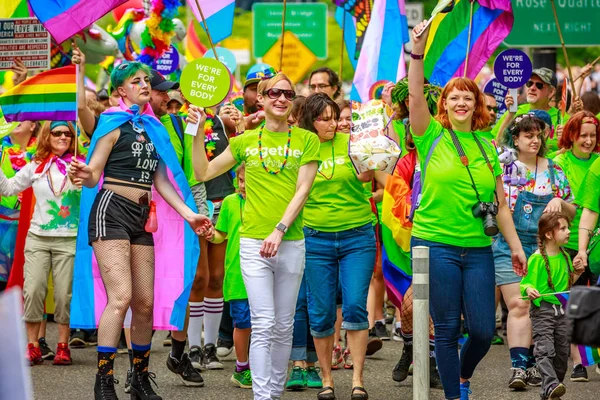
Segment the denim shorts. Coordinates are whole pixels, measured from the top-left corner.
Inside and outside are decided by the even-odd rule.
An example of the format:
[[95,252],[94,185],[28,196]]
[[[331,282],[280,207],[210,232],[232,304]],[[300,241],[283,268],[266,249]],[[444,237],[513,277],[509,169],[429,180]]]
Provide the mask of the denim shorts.
[[[511,252],[507,243],[502,234],[498,234],[493,240],[492,249],[494,257],[495,277],[496,285],[499,286],[521,282],[522,277],[519,276],[514,272],[512,264]],[[522,246],[526,256],[528,259],[538,248],[537,244],[522,241]]]
[[230,314],[231,318],[232,316],[234,328],[242,329],[246,329],[251,328],[251,322],[249,304],[248,299],[242,299],[238,300],[229,300]]

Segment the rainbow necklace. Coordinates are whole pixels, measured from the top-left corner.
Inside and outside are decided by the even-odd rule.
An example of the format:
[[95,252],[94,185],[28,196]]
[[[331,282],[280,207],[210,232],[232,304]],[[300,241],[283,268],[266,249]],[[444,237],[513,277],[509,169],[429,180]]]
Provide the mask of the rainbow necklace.
[[206,110],[206,120],[204,125],[205,141],[205,149],[208,160],[212,160],[215,156],[214,152],[216,151],[216,142],[213,136],[214,131],[213,131],[215,115],[211,110]]
[[265,164],[262,151],[262,138],[264,123],[259,130],[258,139],[258,144],[259,156],[262,166],[266,172],[270,173],[270,174],[274,175],[278,174],[283,171],[287,163],[290,151],[291,143],[291,126],[288,126],[288,134],[287,143],[285,148],[284,161],[279,170],[275,171],[271,171]]

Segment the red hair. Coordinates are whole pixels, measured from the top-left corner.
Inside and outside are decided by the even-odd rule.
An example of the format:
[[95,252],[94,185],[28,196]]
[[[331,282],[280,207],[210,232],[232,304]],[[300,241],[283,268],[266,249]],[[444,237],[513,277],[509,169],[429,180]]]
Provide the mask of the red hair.
[[452,90],[455,89],[462,91],[468,91],[474,94],[475,98],[475,109],[473,114],[471,130],[475,131],[484,129],[489,126],[490,116],[486,106],[486,101],[484,95],[477,85],[473,80],[466,78],[458,77],[449,81],[443,89],[438,102],[438,112],[435,118],[445,129],[450,129],[451,127],[447,111],[444,106],[444,102]]
[[[35,156],[35,160],[41,162],[43,161],[52,154],[52,149],[50,143],[50,130],[51,121],[46,121],[42,127],[37,139],[37,150]],[[67,122],[68,128],[72,135],[70,144],[68,149],[65,153],[75,154],[75,147],[77,140],[74,127],[72,122]]]
[[560,148],[571,149],[574,143],[580,136],[584,118],[590,118],[595,121],[596,133],[596,145],[593,152],[597,152],[600,151],[600,122],[596,116],[589,111],[580,111],[572,116],[567,122],[563,129],[563,133],[558,143]]

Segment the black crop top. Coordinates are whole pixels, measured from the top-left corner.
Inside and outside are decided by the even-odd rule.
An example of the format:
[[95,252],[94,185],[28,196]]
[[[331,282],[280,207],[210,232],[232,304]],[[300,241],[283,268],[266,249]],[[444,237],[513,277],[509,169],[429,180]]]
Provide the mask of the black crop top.
[[113,147],[106,164],[104,171],[105,178],[113,178],[134,184],[152,185],[153,181],[153,176],[158,166],[159,158],[153,144],[144,130],[138,133],[134,131],[131,121],[119,126],[120,132],[120,136]]

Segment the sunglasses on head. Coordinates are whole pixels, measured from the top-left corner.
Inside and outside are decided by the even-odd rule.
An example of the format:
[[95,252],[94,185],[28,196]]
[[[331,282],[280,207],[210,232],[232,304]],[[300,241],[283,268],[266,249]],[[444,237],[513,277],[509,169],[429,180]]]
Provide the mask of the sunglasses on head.
[[275,100],[280,98],[282,94],[283,94],[286,100],[291,101],[295,99],[296,95],[294,91],[292,90],[285,90],[276,88],[272,88],[264,92],[269,98]]
[[544,83],[540,82],[535,82],[531,80],[530,80],[526,83],[526,87],[529,88],[535,84],[535,85],[538,90],[542,90],[544,87]]
[[58,138],[62,136],[63,135],[68,138],[72,138],[73,136],[72,132],[68,131],[51,131],[50,133],[53,137],[57,137]]

